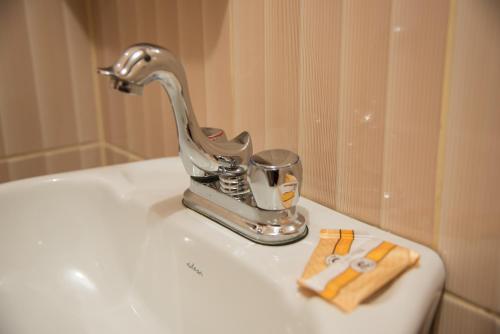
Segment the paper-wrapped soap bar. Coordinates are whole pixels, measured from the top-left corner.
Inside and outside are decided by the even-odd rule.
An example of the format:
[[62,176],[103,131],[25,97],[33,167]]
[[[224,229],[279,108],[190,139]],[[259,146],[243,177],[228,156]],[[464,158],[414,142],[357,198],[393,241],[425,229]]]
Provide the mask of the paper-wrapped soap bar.
[[349,230],[321,230],[319,243],[310,258],[302,276],[298,281],[300,286],[312,290],[326,300],[336,305],[345,312],[350,312],[361,303],[403,272],[417,263],[419,256],[416,252],[389,242],[373,237],[365,233]]

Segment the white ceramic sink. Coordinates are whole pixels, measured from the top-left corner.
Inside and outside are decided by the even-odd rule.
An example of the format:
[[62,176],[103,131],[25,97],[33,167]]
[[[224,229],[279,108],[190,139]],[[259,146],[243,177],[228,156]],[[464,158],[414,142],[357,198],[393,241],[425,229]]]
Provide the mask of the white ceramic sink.
[[[305,199],[299,202],[300,209],[309,219],[310,234],[300,242],[285,246],[261,246],[253,243],[183,206],[180,198],[190,182],[178,158],[169,158],[29,179],[0,185],[0,334],[35,333],[276,333],[416,333],[429,324],[425,317],[432,313],[444,281],[444,269],[440,258],[430,249],[359,222]],[[382,293],[350,314],[345,314],[319,298],[299,291],[296,282],[317,242],[320,228],[352,228],[366,231],[415,250],[421,254],[420,266],[407,272]]]

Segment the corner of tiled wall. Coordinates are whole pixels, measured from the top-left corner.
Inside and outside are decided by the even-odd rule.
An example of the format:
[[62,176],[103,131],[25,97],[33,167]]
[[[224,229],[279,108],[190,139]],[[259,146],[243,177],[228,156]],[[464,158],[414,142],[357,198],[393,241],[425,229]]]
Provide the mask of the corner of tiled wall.
[[452,0],[448,38],[448,62],[442,112],[440,152],[438,168],[438,187],[436,193],[436,224],[434,234],[434,245],[444,260],[447,271],[446,291],[437,329],[439,333],[498,333],[500,329],[500,298],[498,281],[500,245],[500,210],[496,203],[500,197],[500,178],[497,170],[500,163],[500,131],[500,96],[498,90],[500,80],[500,2],[492,0],[469,1],[465,0]]
[[5,79],[0,83],[0,182],[41,175],[83,168],[96,167],[102,164],[101,145],[97,125],[96,102],[93,87],[92,77],[91,52],[92,42],[89,36],[89,14],[85,2],[56,0],[44,1],[23,1],[8,0],[0,2],[0,76]]

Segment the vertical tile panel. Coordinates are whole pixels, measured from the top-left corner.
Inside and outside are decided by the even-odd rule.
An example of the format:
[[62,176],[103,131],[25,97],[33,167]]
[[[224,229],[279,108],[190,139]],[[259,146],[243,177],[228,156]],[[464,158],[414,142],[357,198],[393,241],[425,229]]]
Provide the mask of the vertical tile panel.
[[380,214],[384,141],[384,120],[386,104],[386,96],[391,10],[391,0],[373,2],[344,1],[341,76],[333,79],[340,82],[340,97],[339,120],[337,135],[338,139],[337,155],[336,209],[344,213],[375,225],[380,224]]
[[236,134],[246,130],[251,134],[254,152],[263,151],[265,142],[265,117],[264,56],[264,0],[251,1],[241,0],[235,0],[231,2],[232,8],[232,54],[234,70],[234,79],[233,83],[235,100],[234,105],[234,125]]
[[73,104],[68,47],[64,33],[64,20],[62,8],[62,3],[58,0],[49,1],[25,1],[28,32],[31,49],[34,74],[28,80],[34,80],[36,86],[38,107],[42,129],[42,137],[44,148],[49,148],[78,143],[75,115],[73,111]]
[[[101,0],[91,0],[91,6],[94,25],[95,37],[96,59],[98,67],[104,67],[112,65],[121,51],[118,28],[118,19],[115,1]],[[124,100],[124,94],[111,90],[108,77],[99,76],[98,80],[100,100],[104,126],[105,140],[118,146],[123,147],[127,147],[127,139]]]
[[472,333],[491,334],[499,333],[498,322],[496,325],[495,317],[485,312],[458,300],[456,298],[445,295],[441,304],[440,310],[438,314],[435,333],[438,334],[468,334]]
[[433,227],[436,165],[440,123],[441,94],[442,90],[448,16],[448,1],[419,0],[393,1],[389,63],[387,106],[385,122],[384,166],[381,226],[394,232],[426,244],[431,244]]
[[485,307],[500,312],[500,265],[499,261],[500,247],[500,179],[499,175],[500,155],[500,2],[492,0],[482,1],[458,1],[452,66],[451,70],[450,95],[444,166],[444,173],[439,248],[446,262],[448,271],[447,288],[456,294]]
[[[331,207],[335,206],[335,183],[336,167],[337,121],[339,101],[339,83],[342,7],[342,1],[319,0],[309,1],[302,0],[301,5],[300,80],[300,91],[299,137],[298,150],[303,162],[304,174],[303,194],[313,200]],[[279,115],[289,129],[281,129],[287,133],[294,134],[294,123],[288,121],[288,113],[295,110],[283,110]],[[283,106],[274,106],[278,109],[267,110],[267,112],[278,112]],[[293,103],[299,103],[294,97],[290,96]],[[289,95],[283,92],[284,97]],[[275,122],[281,120],[277,117]]]
[[29,43],[25,10],[23,1],[11,0],[9,1],[0,1],[0,51],[0,98],[0,144],[0,156],[16,154],[38,150],[42,148],[41,129],[36,97],[35,83],[31,58],[31,51]]
[[202,0],[181,0],[177,2],[178,8],[179,38],[179,53],[186,70],[186,73],[189,85],[189,92],[192,100],[193,108],[200,126],[206,126],[206,102],[205,79],[205,69],[203,43],[203,31]]
[[[158,43],[173,52],[176,57],[180,58],[179,32],[178,5],[176,0],[156,0],[156,27]],[[159,110],[155,108],[157,114],[152,118],[153,122],[157,120],[161,127],[162,139],[162,152],[153,151],[152,153],[157,156],[162,155],[173,156],[178,154],[178,144],[177,131],[175,121],[168,96],[163,92],[161,92]],[[193,105],[196,102],[192,101]]]
[[[145,140],[145,152],[141,152],[147,157],[159,157],[163,156],[164,136],[163,126],[162,109],[162,91],[161,86],[157,83],[153,83],[145,87],[142,97],[141,95],[142,110],[144,117],[145,127],[146,131],[144,132]],[[138,36],[137,41],[159,44],[158,39],[159,32],[157,29],[157,25],[156,21],[158,10],[156,7],[157,2],[154,0],[141,1],[136,3],[137,7],[137,24]],[[167,17],[162,19],[167,21]],[[175,6],[172,10],[175,11]]]
[[84,1],[74,0],[67,0],[62,3],[63,8],[64,28],[67,46],[68,46],[69,65],[73,102],[72,108],[75,116],[79,142],[85,142],[97,140],[98,136],[96,113],[95,97],[93,87],[93,73],[96,69],[91,65],[91,44],[92,42],[89,38],[88,15]]
[[231,70],[232,72],[230,33],[230,8],[228,0],[205,0],[202,2],[203,8],[203,28],[205,71],[206,104],[207,120],[207,126],[221,128],[227,133],[230,138],[233,134],[233,123],[234,107],[233,100]]
[[[146,132],[145,123],[145,116],[143,108],[143,96],[129,95],[125,95],[124,100],[127,141],[127,145],[125,148],[135,153],[142,155],[146,155],[146,143],[145,136]],[[138,13],[139,2],[134,0],[119,0],[117,4],[117,8],[120,46],[122,50],[133,44],[141,42],[138,32],[139,28],[139,11]],[[115,59],[120,55],[116,55]],[[148,86],[145,90],[149,88]]]
[[296,152],[298,148],[298,124],[300,99],[299,98],[299,81],[300,43],[299,39],[300,19],[300,0],[277,0],[265,2],[265,79],[266,101],[265,105],[266,113],[265,125],[266,131],[266,137],[265,144],[266,148],[285,148]]
[[156,31],[156,37],[159,44],[167,48],[170,51],[178,58],[180,58],[179,31],[179,18],[178,9],[179,5],[176,0],[156,0],[155,5],[156,14],[155,19],[156,26],[154,28]]

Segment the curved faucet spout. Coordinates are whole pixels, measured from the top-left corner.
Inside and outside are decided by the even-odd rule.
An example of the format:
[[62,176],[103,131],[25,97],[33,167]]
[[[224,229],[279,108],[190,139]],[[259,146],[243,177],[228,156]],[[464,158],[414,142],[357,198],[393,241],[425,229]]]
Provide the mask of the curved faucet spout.
[[241,166],[246,167],[249,159],[252,154],[252,145],[250,136],[247,132],[243,132],[230,141],[225,140],[218,136],[207,136],[199,126],[193,111],[189,95],[187,81],[184,69],[180,62],[167,49],[151,44],[138,44],[128,47],[111,67],[98,69],[99,73],[111,77],[114,88],[122,92],[141,95],[143,86],[153,81],[158,80],[169,96],[176,122],[178,134],[180,156],[189,175],[195,177],[204,177],[217,175],[226,169]]

